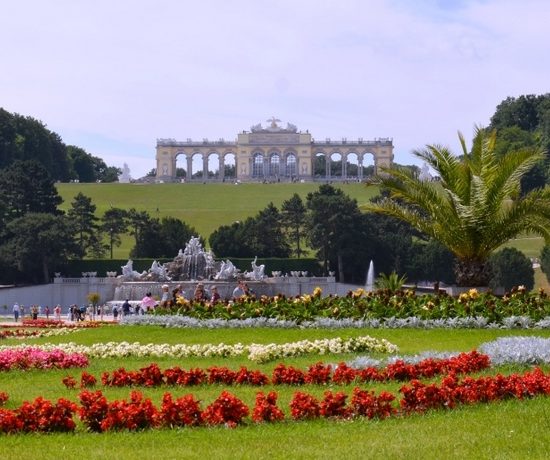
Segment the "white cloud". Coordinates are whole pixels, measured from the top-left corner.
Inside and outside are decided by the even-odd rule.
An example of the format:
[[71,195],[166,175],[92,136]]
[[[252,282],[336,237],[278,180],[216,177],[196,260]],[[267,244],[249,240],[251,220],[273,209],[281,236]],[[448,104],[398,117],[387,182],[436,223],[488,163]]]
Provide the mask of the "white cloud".
[[0,73],[0,100],[5,109],[40,119],[61,135],[66,142],[76,144],[118,166],[133,163],[132,176],[139,176],[154,167],[156,137],[231,139],[242,130],[274,114],[319,138],[393,137],[397,162],[412,163],[411,150],[429,143],[444,143],[458,150],[457,129],[471,136],[474,124],[487,124],[497,104],[508,96],[546,93],[550,64],[545,57],[549,50],[546,30],[550,7],[546,1],[479,0],[406,2],[402,1],[212,1],[208,2],[146,1],[47,2],[24,0],[8,3],[0,19],[1,61],[6,71]]

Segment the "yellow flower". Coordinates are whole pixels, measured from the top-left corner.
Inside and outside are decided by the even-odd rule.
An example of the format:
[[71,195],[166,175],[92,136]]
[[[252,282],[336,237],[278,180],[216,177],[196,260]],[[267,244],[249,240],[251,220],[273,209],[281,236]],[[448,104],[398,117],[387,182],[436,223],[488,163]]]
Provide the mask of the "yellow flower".
[[363,288],[359,288],[352,292],[354,298],[358,298],[364,295],[365,295],[365,290]]
[[469,299],[469,295],[466,293],[461,293],[458,299],[460,303],[464,303],[468,301]]
[[190,304],[190,302],[185,298],[181,296],[178,296],[176,299],[176,301],[177,305],[182,306],[186,306]]
[[316,287],[314,290],[312,295],[315,297],[320,297],[322,293],[322,289],[320,287]]
[[473,288],[468,291],[468,296],[472,299],[477,299],[479,297],[479,293],[478,293],[477,289]]

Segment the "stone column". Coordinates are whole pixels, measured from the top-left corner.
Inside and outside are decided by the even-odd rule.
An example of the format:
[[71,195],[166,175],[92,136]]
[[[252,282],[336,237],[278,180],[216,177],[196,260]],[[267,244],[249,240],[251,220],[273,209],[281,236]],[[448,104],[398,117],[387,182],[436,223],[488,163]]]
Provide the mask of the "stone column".
[[203,181],[206,181],[208,178],[208,154],[203,154]]
[[348,179],[347,178],[347,156],[344,156],[344,154],[342,154],[341,163],[342,161],[342,180]]
[[186,181],[190,181],[192,178],[192,155],[187,155],[186,158],[187,162]]
[[225,174],[225,158],[224,156],[220,154],[219,157],[219,180],[222,181],[224,180]]
[[326,162],[326,179],[329,180],[331,179],[331,160],[330,156],[325,156]]

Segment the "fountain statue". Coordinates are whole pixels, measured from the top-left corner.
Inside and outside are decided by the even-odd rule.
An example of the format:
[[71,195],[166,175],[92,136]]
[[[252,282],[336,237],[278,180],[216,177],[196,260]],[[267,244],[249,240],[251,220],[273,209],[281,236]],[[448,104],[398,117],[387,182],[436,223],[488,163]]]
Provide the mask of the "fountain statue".
[[214,277],[215,280],[231,280],[237,278],[239,271],[229,259],[221,262],[220,268],[218,272]]
[[118,278],[120,278],[125,281],[133,281],[137,279],[139,279],[146,274],[146,272],[140,273],[134,270],[133,269],[133,262],[130,258],[130,260],[128,260],[127,264],[121,267],[122,271],[122,275]]
[[167,275],[173,280],[197,280],[208,279],[214,276],[215,270],[215,264],[213,255],[210,251],[206,252],[203,248],[198,237],[192,237],[186,245],[185,250],[180,250],[173,262],[167,264]]
[[262,280],[265,276],[264,273],[265,269],[265,265],[257,265],[257,255],[252,263],[251,262],[252,268],[252,272],[246,272],[245,275],[246,278],[251,280],[258,281]]

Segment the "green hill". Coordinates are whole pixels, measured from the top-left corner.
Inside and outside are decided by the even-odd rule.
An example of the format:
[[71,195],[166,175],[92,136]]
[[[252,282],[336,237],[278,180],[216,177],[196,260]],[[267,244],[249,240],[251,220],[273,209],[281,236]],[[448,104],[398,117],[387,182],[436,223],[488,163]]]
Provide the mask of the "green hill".
[[[315,183],[272,184],[246,183],[237,185],[224,183],[206,184],[129,184],[107,183],[92,184],[76,183],[59,183],[56,187],[64,201],[60,208],[67,210],[76,195],[80,192],[89,197],[97,207],[97,215],[101,216],[110,206],[126,209],[134,208],[146,211],[153,217],[173,216],[196,228],[200,235],[207,239],[212,232],[220,226],[232,223],[254,215],[272,201],[279,209],[283,202],[291,197],[294,193],[298,193],[305,201],[306,194],[318,189],[319,184]],[[344,192],[358,201],[359,205],[365,203],[379,191],[375,188],[366,188],[364,184],[354,183],[338,185]],[[133,242],[130,237],[125,237],[122,246],[116,249],[115,257],[127,258]]]

